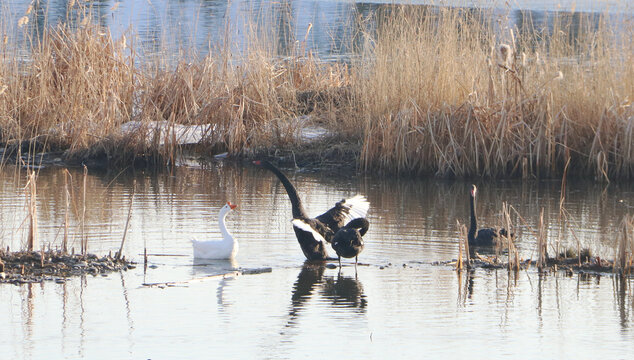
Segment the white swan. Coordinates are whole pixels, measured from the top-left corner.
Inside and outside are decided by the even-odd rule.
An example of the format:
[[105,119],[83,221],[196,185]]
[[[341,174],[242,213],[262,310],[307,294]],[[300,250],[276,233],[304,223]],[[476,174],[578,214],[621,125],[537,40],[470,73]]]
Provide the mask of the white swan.
[[220,230],[222,235],[222,240],[212,240],[204,241],[192,240],[194,256],[195,259],[233,259],[237,255],[239,247],[238,243],[228,231],[225,225],[225,216],[232,210],[238,206],[228,201],[221,209],[218,217]]

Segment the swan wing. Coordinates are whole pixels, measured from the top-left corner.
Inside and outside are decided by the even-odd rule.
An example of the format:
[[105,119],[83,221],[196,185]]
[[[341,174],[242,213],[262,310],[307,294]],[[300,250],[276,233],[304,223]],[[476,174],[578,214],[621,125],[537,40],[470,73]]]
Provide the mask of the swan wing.
[[322,242],[326,242],[326,241],[322,235],[316,230],[307,222],[301,219],[294,219],[290,222],[292,222],[293,226],[303,231],[311,233],[316,241]]
[[332,208],[325,213],[317,217],[317,219],[335,231],[345,225],[353,219],[366,217],[370,204],[364,195],[355,195],[354,197],[340,201]]

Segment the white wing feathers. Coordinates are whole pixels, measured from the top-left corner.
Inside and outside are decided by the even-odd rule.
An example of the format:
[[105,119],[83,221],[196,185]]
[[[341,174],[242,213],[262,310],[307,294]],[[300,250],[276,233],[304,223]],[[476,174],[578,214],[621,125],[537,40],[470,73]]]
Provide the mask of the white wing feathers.
[[348,209],[348,212],[345,216],[345,224],[354,219],[358,218],[362,218],[366,217],[370,204],[367,200],[364,195],[355,195],[353,198],[345,199],[342,205]]
[[292,222],[293,226],[301,230],[311,233],[316,241],[325,242],[327,242],[326,241],[320,233],[319,233],[314,229],[307,223],[300,219],[294,219],[290,222]]

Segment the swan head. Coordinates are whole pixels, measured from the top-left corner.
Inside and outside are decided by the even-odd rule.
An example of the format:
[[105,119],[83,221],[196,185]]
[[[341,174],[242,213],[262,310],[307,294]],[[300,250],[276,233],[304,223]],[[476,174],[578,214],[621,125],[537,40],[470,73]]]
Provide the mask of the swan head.
[[475,197],[477,192],[477,188],[476,185],[473,184],[471,187],[471,196],[474,197]]
[[229,200],[221,209],[221,214],[225,214],[232,210],[236,208],[237,206],[236,204],[232,204]]

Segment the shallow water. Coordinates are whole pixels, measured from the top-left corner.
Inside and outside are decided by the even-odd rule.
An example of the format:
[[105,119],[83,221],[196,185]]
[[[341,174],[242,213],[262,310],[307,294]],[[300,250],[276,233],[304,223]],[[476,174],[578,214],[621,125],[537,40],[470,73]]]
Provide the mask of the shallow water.
[[[371,226],[356,274],[353,264],[346,259],[342,271],[323,265],[306,265],[290,225],[291,207],[283,187],[271,172],[252,166],[220,162],[155,173],[91,173],[86,178],[86,210],[84,231],[90,252],[104,254],[119,249],[132,192],[134,196],[124,255],[141,263],[144,247],[150,254],[147,272],[141,266],[126,272],[72,279],[63,284],[0,285],[0,310],[6,317],[0,324],[0,354],[8,358],[145,358],[192,358],[230,356],[241,358],[353,357],[358,358],[467,356],[500,358],[519,354],[525,357],[591,357],[624,358],[634,352],[632,279],[621,280],[609,275],[600,276],[553,274],[541,276],[533,269],[516,273],[479,269],[470,274],[457,274],[451,267],[431,264],[457,257],[456,219],[464,223],[468,218],[468,182],[348,176],[285,170],[296,185],[309,213],[317,215],[344,197],[363,192],[372,204],[369,216]],[[562,229],[561,246],[576,246],[576,241],[603,257],[612,259],[621,216],[634,211],[634,184],[599,185],[572,181],[567,188],[565,203],[572,224]],[[535,258],[535,225],[543,207],[551,245],[559,238],[559,182],[479,182],[478,210],[481,223],[492,226],[500,223],[502,201],[508,201],[522,217],[513,216],[521,258]],[[63,168],[42,168],[38,178],[38,221],[41,246],[61,247],[65,209]],[[3,225],[0,247],[20,248],[26,238],[24,172],[8,166],[0,174],[0,215]],[[227,226],[241,244],[236,261],[193,262],[190,240],[220,238],[215,215],[228,199],[239,206],[227,218]],[[82,172],[72,170],[73,198],[69,243],[78,251],[82,208]],[[252,269],[270,267],[270,272],[226,278],[208,277],[235,268]],[[143,287],[143,283],[177,282],[171,287]]]

